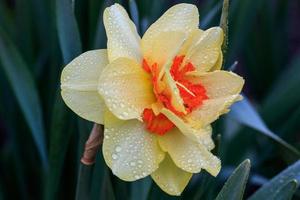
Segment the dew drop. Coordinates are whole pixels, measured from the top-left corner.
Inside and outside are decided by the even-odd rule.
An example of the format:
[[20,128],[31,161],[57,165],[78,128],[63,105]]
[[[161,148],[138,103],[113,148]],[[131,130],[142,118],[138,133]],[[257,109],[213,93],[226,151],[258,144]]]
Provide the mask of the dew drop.
[[115,161],[118,157],[116,154],[112,154],[112,157]]
[[122,150],[121,147],[117,146],[115,149],[116,152],[120,152]]

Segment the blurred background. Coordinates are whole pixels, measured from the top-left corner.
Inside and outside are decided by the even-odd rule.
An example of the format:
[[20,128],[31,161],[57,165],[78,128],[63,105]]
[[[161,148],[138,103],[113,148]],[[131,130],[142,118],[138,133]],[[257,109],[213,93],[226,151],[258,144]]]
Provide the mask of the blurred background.
[[[219,25],[222,6],[222,0],[200,0],[196,1],[158,0],[131,1],[123,0],[115,1],[109,0],[0,0],[0,199],[121,199],[214,199],[234,169],[248,157],[251,161],[251,170],[245,191],[244,198],[248,197],[278,174],[299,159],[300,139],[300,0],[231,0],[229,18],[229,44],[226,56],[225,69],[230,69],[243,76],[246,82],[243,92],[247,98],[244,103],[237,105],[231,113],[220,118],[214,125],[214,138],[217,146],[214,151],[222,160],[222,171],[216,179],[204,172],[194,176],[181,197],[170,197],[165,194],[148,178],[131,183],[125,182],[112,175],[104,162],[100,151],[95,165],[90,167],[79,165],[85,142],[93,125],[77,117],[62,101],[59,86],[61,69],[71,60],[82,52],[92,49],[106,48],[106,38],[102,18],[104,8],[116,2],[121,4],[127,9],[141,34],[165,11],[174,4],[184,2],[196,4],[200,13],[200,27],[204,29]],[[300,199],[300,193],[296,186],[293,191],[293,199]],[[299,168],[296,177],[300,178]],[[232,64],[238,60],[237,66]]]

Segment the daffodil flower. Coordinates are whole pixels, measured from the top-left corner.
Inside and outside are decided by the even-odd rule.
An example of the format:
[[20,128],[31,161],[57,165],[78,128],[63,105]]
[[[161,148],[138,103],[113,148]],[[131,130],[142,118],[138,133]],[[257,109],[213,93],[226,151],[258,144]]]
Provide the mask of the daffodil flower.
[[179,4],[172,7],[163,14],[156,22],[152,24],[140,39],[134,24],[123,7],[115,3],[104,11],[104,23],[108,40],[106,49],[88,51],[76,58],[64,68],[61,78],[62,97],[67,105],[76,113],[83,118],[104,125],[103,155],[106,162],[116,176],[125,181],[134,181],[150,175],[159,187],[170,195],[180,195],[188,183],[194,173],[199,173],[202,168],[215,177],[219,172],[221,167],[221,161],[210,152],[214,147],[214,143],[211,137],[212,131],[210,124],[223,114],[229,111],[229,106],[236,101],[241,99],[240,93],[244,83],[244,79],[233,73],[220,70],[222,63],[222,54],[221,47],[223,40],[223,30],[219,27],[214,27],[207,30],[199,30],[199,14],[196,6],[189,4]]

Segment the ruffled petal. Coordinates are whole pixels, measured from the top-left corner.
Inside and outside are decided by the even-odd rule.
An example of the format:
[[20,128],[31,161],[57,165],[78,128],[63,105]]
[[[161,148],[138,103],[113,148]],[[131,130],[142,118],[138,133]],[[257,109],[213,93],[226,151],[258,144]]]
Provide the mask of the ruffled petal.
[[221,50],[220,49],[219,56],[219,57],[216,63],[215,64],[209,71],[214,72],[212,71],[221,70],[222,69],[223,61],[223,54]]
[[175,128],[163,136],[159,137],[159,143],[161,147],[164,151],[168,152],[174,162],[177,166],[185,171],[192,173],[198,173],[202,168],[209,172],[211,175],[216,176],[219,172],[221,167],[221,163],[219,159],[210,152],[202,145],[191,140],[182,134],[179,130]]
[[190,48],[185,57],[184,62],[185,63],[191,62],[197,70],[197,71],[202,72],[208,71],[213,67],[215,66],[218,60],[219,56],[221,52],[221,46],[223,42],[224,35],[223,34],[223,30],[219,27],[215,27],[207,30],[202,33],[200,38],[196,44],[191,48]]
[[237,94],[238,95],[234,95],[218,98],[205,100],[200,108],[195,110],[186,116],[185,117],[187,123],[194,127],[204,127],[215,121],[215,120],[219,118],[219,116],[228,112],[229,112],[229,108],[233,103],[242,99],[242,96]]
[[209,99],[225,97],[228,96],[238,94],[240,93],[244,84],[244,79],[241,77],[232,72],[224,71],[215,71],[206,73],[196,72],[190,72],[188,76],[189,80],[196,83],[200,83],[205,88],[206,92],[206,94],[209,98]]
[[140,44],[140,37],[137,32],[136,28],[134,24],[130,19],[126,11],[123,7],[118,4],[115,4],[105,9],[103,16],[104,25],[105,27],[108,40],[107,44],[108,56],[110,63],[116,59],[121,57],[125,57],[133,59],[140,63],[142,59],[141,55]]
[[61,94],[63,99],[69,108],[73,110],[77,114],[84,119],[98,123],[103,125],[103,112],[105,105],[101,97],[97,92],[98,80],[102,71],[108,63],[107,54],[107,50],[101,49],[103,50],[95,50],[86,52],[82,54],[69,63],[63,70],[61,77]]
[[198,28],[199,22],[199,15],[197,7],[191,4],[187,4],[183,3],[182,4],[178,4],[172,7],[165,12],[156,22],[151,25],[145,33],[142,39],[142,44],[143,52],[147,52],[147,53],[151,54],[151,48],[153,43],[153,39],[162,32],[175,31],[177,31],[188,34],[193,31],[193,30]]
[[171,195],[175,195],[177,196],[181,195],[181,194],[187,185],[192,176],[192,173],[187,172],[177,167],[172,160],[167,154],[165,158],[160,164],[159,167],[156,171],[151,174],[151,176],[154,181],[162,190]]
[[132,60],[125,58],[119,58],[108,65],[103,71],[100,77],[98,89],[110,111],[114,113],[118,118],[126,120],[127,119],[135,119],[133,118],[141,119],[141,116],[144,109],[151,106],[151,104],[155,102],[155,98],[153,92],[153,86],[151,82],[151,78],[149,74],[145,72],[139,64]]
[[196,29],[191,32],[186,40],[180,50],[179,55],[186,55],[188,51],[194,47],[200,39],[202,35],[204,32],[204,31],[200,29]]
[[151,65],[155,63],[156,63],[161,70],[163,66],[167,67],[172,65],[172,62],[174,58],[178,53],[187,36],[185,33],[173,31],[169,31],[167,32],[162,32],[160,33],[152,39],[152,43],[150,49],[143,49],[143,58],[146,59],[148,64]]
[[103,155],[105,160],[107,164],[111,169],[113,173],[121,179],[127,181],[133,181],[147,176],[154,172],[159,167],[159,163],[163,160],[165,154],[160,148],[156,136],[147,132],[144,127],[143,123],[137,120],[128,120],[126,121],[120,120],[114,116],[111,112],[107,111],[105,114],[105,126],[103,146]]
[[208,150],[212,150],[215,146],[213,141],[211,137],[212,135],[212,129],[210,125],[208,125],[204,127],[193,127],[193,124],[189,124],[187,120],[178,116],[169,110],[164,108],[160,110],[168,119],[174,123],[177,128],[186,136],[190,139],[202,145]]

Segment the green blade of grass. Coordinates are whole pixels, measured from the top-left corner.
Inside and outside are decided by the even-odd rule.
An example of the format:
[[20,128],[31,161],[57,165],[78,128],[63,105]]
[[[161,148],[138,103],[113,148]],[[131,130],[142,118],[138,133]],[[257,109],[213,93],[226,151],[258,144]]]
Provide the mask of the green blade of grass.
[[137,29],[138,33],[140,33],[139,18],[139,14],[136,2],[135,0],[129,0],[129,9],[131,17],[131,18],[133,21]]
[[60,88],[57,92],[56,99],[52,113],[52,116],[50,132],[50,139],[49,162],[49,172],[46,181],[44,199],[49,200],[56,199],[60,186],[60,179],[62,175],[63,167],[70,139],[73,131],[72,126],[75,126],[71,122],[70,115],[60,95]]
[[283,140],[269,129],[265,123],[261,118],[255,109],[251,104],[246,97],[241,101],[236,103],[232,106],[231,111],[229,114],[230,117],[242,124],[252,128],[259,131],[259,133],[261,133],[274,141],[286,149],[293,154],[296,158],[300,158],[300,152],[295,148],[294,147]]
[[[12,88],[17,100],[22,111],[25,119],[31,131],[32,135],[36,145],[44,168],[47,169],[48,162],[46,150],[45,138],[45,133],[42,110],[40,100],[35,82],[25,62],[22,58],[20,54],[17,50],[14,45],[4,33],[0,29],[0,57],[1,65]],[[14,123],[17,125],[17,122]]]
[[[73,6],[74,1],[66,0],[56,0],[56,24],[57,28],[60,47],[62,53],[64,64],[68,63],[82,52],[82,48],[79,31],[74,12],[74,4]],[[60,138],[55,143],[61,144],[65,147],[64,150],[68,149],[67,148],[68,140],[70,140],[70,136],[69,138]],[[78,179],[81,183],[86,180],[82,177],[85,172],[81,172],[79,169],[79,175]],[[77,187],[76,195],[82,192],[77,190],[86,189],[83,187]],[[64,161],[64,156],[60,156],[60,162]],[[85,183],[83,184],[87,185],[90,183]],[[62,97],[57,97],[60,98]]]
[[[299,182],[300,176],[300,161],[298,161],[277,175],[268,182],[265,184],[248,199],[249,200],[273,199],[275,200],[279,191],[289,190],[290,191],[294,189],[289,188],[292,186],[287,186],[287,184],[295,179]],[[290,184],[295,185],[295,182]]]
[[297,180],[293,180],[289,182],[279,190],[275,193],[274,198],[275,196],[274,200],[288,200],[292,199],[293,195],[297,189],[298,187],[298,182]]
[[69,62],[78,55],[82,52],[82,48],[80,38],[80,36],[74,13],[73,12],[73,7],[70,0],[57,0],[56,3],[56,19],[57,25],[58,35],[60,46],[62,52],[63,58],[65,64]]
[[241,200],[243,197],[244,192],[246,184],[248,179],[250,168],[250,160],[246,160],[240,164],[234,171],[230,177],[228,179],[216,198],[216,200],[229,200],[227,199],[234,200]]
[[78,200],[90,199],[90,195],[92,178],[92,174],[94,166],[95,165],[90,165],[88,166],[81,163],[79,169],[77,184],[76,195],[75,199]]
[[218,2],[204,17],[200,22],[200,27],[203,29],[207,29],[211,24],[211,23],[215,17],[216,17],[220,10],[222,6],[222,3],[220,2]]

